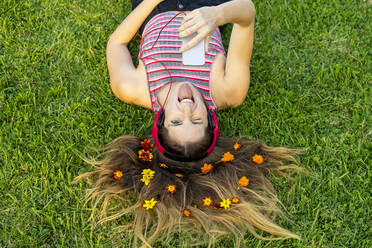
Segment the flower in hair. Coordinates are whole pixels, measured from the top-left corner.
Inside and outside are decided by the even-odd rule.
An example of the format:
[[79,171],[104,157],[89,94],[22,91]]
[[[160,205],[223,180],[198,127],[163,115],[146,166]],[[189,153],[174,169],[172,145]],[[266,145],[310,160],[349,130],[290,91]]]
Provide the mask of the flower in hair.
[[144,169],[141,174],[143,175],[141,179],[142,183],[143,181],[145,185],[149,185],[150,182],[153,177],[154,177],[155,171],[154,171],[150,169]]
[[240,144],[237,142],[236,142],[233,147],[235,151],[236,151],[241,148],[241,144]]
[[151,200],[145,200],[145,204],[144,202],[143,206],[146,210],[153,209],[154,205],[155,206],[157,202],[153,197]]
[[239,204],[240,203],[240,199],[237,197],[233,197],[235,198],[232,198],[231,202],[234,204]]
[[209,197],[205,197],[203,200],[203,205],[206,206],[210,206],[212,203],[213,202],[211,198]]
[[143,139],[145,140],[141,141],[141,144],[140,142],[142,149],[143,147],[143,150],[150,152],[152,151],[153,146],[154,145],[149,142],[152,142],[148,139]]
[[192,217],[191,216],[191,211],[187,209],[183,209],[182,212],[183,216],[186,218]]
[[214,203],[213,206],[214,208],[219,210],[223,208],[220,203]]
[[177,173],[174,175],[179,178],[183,178],[185,176],[183,174]]
[[169,167],[164,163],[159,163],[159,165],[158,163],[159,167],[166,169]]
[[233,160],[234,159],[234,155],[229,152],[226,152],[221,159],[222,162],[229,162]]
[[213,165],[211,164],[207,164],[206,162],[203,166],[202,168],[201,166],[201,170],[203,174],[207,174],[208,173],[213,169]]
[[120,180],[123,176],[123,172],[119,170],[115,170],[113,173],[113,179],[118,180]]
[[139,156],[138,156],[139,158],[144,160],[147,161],[151,161],[153,157],[152,153],[148,151],[146,151],[143,149],[139,151],[138,152]]
[[169,193],[174,194],[176,191],[176,185],[172,184],[169,184],[166,188]]
[[254,155],[252,158],[252,161],[257,164],[260,165],[264,162],[264,160],[262,156],[263,155],[255,154]]
[[224,209],[228,209],[230,207],[231,201],[228,199],[224,200],[220,203],[220,206],[224,208]]
[[238,184],[241,186],[245,187],[248,186],[249,182],[249,179],[245,176],[242,177],[238,180]]

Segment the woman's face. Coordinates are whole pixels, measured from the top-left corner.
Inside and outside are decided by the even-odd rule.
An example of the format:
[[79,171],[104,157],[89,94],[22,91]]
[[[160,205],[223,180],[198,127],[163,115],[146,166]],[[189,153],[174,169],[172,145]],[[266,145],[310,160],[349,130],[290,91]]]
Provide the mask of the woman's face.
[[[168,98],[165,104],[162,104],[165,112],[165,119],[164,126],[167,128],[169,136],[172,140],[181,145],[197,142],[204,137],[206,128],[208,126],[207,109],[203,97],[197,89],[189,83],[185,82],[186,83],[177,83],[173,84],[169,93]],[[164,90],[165,93],[168,93],[169,88]]]

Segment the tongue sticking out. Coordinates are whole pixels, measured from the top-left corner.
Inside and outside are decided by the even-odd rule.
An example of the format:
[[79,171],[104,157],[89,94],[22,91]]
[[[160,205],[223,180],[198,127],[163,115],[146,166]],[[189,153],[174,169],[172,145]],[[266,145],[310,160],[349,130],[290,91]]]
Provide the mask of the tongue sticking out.
[[193,96],[193,94],[189,84],[184,84],[180,86],[178,93],[178,100],[181,102],[192,102],[194,101]]

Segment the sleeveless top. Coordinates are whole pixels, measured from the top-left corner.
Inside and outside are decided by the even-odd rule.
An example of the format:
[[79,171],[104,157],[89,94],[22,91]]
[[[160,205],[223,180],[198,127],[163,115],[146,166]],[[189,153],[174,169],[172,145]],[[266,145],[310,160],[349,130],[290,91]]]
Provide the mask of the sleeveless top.
[[210,109],[215,109],[216,105],[213,100],[210,93],[210,77],[211,67],[216,56],[220,53],[225,53],[222,42],[221,35],[217,27],[210,39],[208,51],[205,54],[205,65],[184,65],[182,62],[182,54],[179,50],[183,44],[178,31],[185,14],[181,12],[164,12],[153,17],[145,26],[139,52],[139,58],[144,64],[147,76],[152,107],[153,112],[157,112],[162,108],[157,101],[157,95],[160,89],[171,82],[189,82],[198,89]]
[[[153,18],[157,14],[169,11],[190,11],[203,7],[212,6],[216,6],[229,1],[230,0],[165,0],[157,5],[141,26],[139,32],[142,33],[143,29],[147,22]],[[144,0],[131,0],[132,10],[133,10]],[[226,25],[224,25],[219,27],[220,31],[224,31],[223,30]]]

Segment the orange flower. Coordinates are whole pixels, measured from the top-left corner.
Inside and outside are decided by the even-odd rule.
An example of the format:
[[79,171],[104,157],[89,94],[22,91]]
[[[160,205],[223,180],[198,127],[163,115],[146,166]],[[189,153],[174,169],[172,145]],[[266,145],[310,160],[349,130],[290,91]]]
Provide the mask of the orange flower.
[[142,143],[140,143],[143,149],[143,150],[151,152],[153,147],[153,144],[149,143],[152,142],[148,139],[144,139],[144,140],[140,142]]
[[233,147],[236,152],[239,148],[240,150],[241,145],[242,144],[240,144],[237,142],[236,142]]
[[264,162],[264,160],[262,156],[263,155],[255,154],[254,155],[252,158],[252,161],[257,164],[260,165]]
[[166,169],[169,167],[164,163],[159,163],[159,165],[158,163],[159,167]]
[[213,169],[213,165],[211,164],[206,164],[206,162],[203,166],[202,168],[201,166],[201,170],[203,174],[207,174],[209,172]]
[[213,202],[211,198],[209,197],[205,197],[203,200],[203,205],[206,206],[210,206],[212,203]]
[[240,199],[237,197],[233,197],[235,198],[232,198],[231,202],[234,204],[239,204],[240,203]]
[[240,178],[238,182],[238,184],[244,187],[248,186],[249,182],[249,179],[245,176],[244,176]]
[[183,178],[185,176],[183,174],[177,173],[174,175],[179,178]]
[[182,212],[184,217],[187,218],[191,217],[191,211],[187,209],[183,209]]
[[113,173],[113,179],[118,180],[120,180],[123,176],[123,172],[119,170],[115,170]]
[[176,185],[170,184],[166,187],[166,188],[169,193],[174,194],[176,191]]
[[139,151],[138,150],[139,158],[147,161],[152,161],[153,156],[151,152],[147,151],[146,152],[144,149]]
[[222,162],[229,162],[233,160],[234,159],[234,155],[229,152],[226,152],[221,159]]

